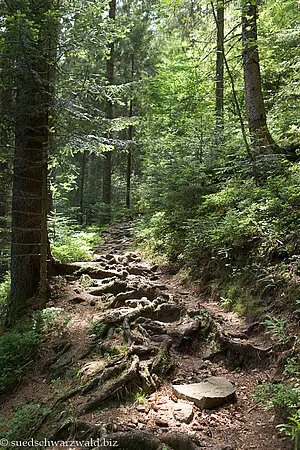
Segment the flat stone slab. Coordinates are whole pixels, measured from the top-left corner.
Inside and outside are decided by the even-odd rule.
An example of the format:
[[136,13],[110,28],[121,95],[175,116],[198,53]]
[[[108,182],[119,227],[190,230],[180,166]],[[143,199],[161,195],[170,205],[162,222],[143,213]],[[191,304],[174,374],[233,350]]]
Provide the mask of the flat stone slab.
[[175,404],[173,408],[173,412],[175,419],[179,421],[187,424],[191,422],[193,418],[193,406],[189,404],[181,402]]
[[236,399],[235,393],[236,389],[230,381],[222,377],[211,377],[200,383],[177,385],[172,386],[175,393],[178,398],[185,398],[192,402],[201,409],[212,409],[222,405],[225,403],[230,403],[235,401]]

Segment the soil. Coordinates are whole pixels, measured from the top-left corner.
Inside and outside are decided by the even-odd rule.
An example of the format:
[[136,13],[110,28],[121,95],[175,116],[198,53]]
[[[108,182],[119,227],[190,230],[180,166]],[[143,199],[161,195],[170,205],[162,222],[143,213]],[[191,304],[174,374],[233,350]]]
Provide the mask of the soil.
[[[134,249],[131,224],[118,224],[103,233],[104,241],[97,250],[93,264],[61,265],[49,282],[49,308],[63,308],[70,320],[67,325],[61,320],[48,330],[46,338],[33,364],[29,367],[26,379],[11,392],[0,399],[1,416],[10,421],[16,407],[25,403],[32,403],[51,408],[51,414],[39,419],[27,437],[70,439],[122,436],[140,437],[135,431],[149,432],[164,443],[164,437],[175,431],[190,437],[192,441],[182,441],[160,448],[192,448],[228,450],[254,449],[275,450],[292,448],[289,440],[275,429],[279,419],[270,411],[265,411],[253,400],[258,385],[276,376],[276,356],[272,349],[272,343],[259,327],[252,326],[244,318],[223,309],[215,302],[203,297],[193,283],[182,285],[179,277],[146,260]],[[201,410],[192,403],[194,414],[191,423],[182,423],[174,417],[173,408],[178,401],[172,389],[172,384],[185,384],[201,382],[211,376],[223,376],[236,386],[236,402],[211,410]],[[148,450],[142,441],[122,448]],[[102,375],[111,369],[115,371],[106,380]],[[84,391],[85,386],[96,380],[96,385]],[[90,333],[92,323],[102,325]],[[162,301],[158,306],[152,307],[157,297]],[[159,330],[156,335],[151,328],[154,324]],[[128,295],[128,300],[123,300],[122,293]],[[125,321],[128,310],[132,316]],[[141,367],[146,370],[144,379]]]

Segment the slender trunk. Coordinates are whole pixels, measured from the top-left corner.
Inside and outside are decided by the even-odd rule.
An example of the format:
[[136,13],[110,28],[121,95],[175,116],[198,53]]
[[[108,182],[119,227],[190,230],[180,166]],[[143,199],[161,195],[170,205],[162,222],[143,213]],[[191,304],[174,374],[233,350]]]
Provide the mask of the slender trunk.
[[[132,160],[132,147],[133,131],[133,127],[131,124],[128,129],[128,138],[130,142],[128,151],[127,156],[127,160],[126,181],[126,207],[129,209],[131,205],[131,182]],[[131,118],[133,115],[133,100],[130,100],[129,109],[129,117]]]
[[223,132],[224,128],[224,56],[223,58],[224,50],[224,0],[217,0],[216,15],[217,41],[216,68],[216,143],[218,144],[222,139]]
[[273,153],[276,148],[276,145],[269,132],[267,125],[264,101],[262,92],[258,45],[257,44],[257,0],[249,2],[242,0],[242,29],[243,51],[244,85],[246,109],[249,130],[251,138],[251,144],[254,151],[261,153]]
[[[111,189],[112,161],[112,155],[111,151],[104,153],[103,166],[103,174],[102,199],[104,203],[108,205],[108,209],[107,213],[109,217],[106,218],[110,221]],[[109,44],[109,59],[107,60],[106,71],[106,76],[108,84],[113,84],[114,78],[114,42]],[[116,0],[111,0],[109,4],[109,18],[114,21],[116,16]],[[106,119],[113,119],[113,105],[111,100],[107,99],[106,102]]]
[[[133,131],[133,127],[131,124],[128,129],[128,138],[130,142],[128,151],[127,156],[127,160],[126,181],[126,206],[129,210],[131,203],[131,182],[132,160],[132,149]],[[134,71],[134,55],[132,52],[131,57],[131,82],[133,81]],[[129,106],[129,117],[132,118],[133,116],[133,101],[134,100],[130,99]]]
[[[238,100],[235,87],[234,79],[229,66],[224,50],[224,45],[222,48],[224,65],[230,81],[234,102],[236,109],[237,115],[240,123],[241,129],[242,134],[245,145],[250,161],[253,163],[253,155],[247,138],[246,131],[244,123],[240,106]],[[215,21],[217,26],[218,26],[217,15],[212,1],[211,4]]]
[[80,175],[79,194],[79,222],[82,226],[85,222],[84,217],[85,213],[84,208],[84,199],[85,179],[85,173],[86,165],[87,153],[85,150],[81,155]]
[[42,193],[41,216],[41,247],[40,270],[39,293],[42,308],[46,308],[47,294],[47,268],[48,246],[48,229],[47,225],[48,205],[48,197],[47,174],[47,153],[45,148],[43,153],[42,170]]

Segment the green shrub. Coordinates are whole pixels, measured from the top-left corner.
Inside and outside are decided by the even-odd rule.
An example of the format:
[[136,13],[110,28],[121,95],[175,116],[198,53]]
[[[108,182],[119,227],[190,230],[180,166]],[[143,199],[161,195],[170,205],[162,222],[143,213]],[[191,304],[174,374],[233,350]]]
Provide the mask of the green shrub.
[[41,340],[40,335],[37,331],[31,330],[23,332],[19,331],[6,332],[0,339],[0,392],[6,391],[12,388],[13,385],[24,377],[26,369]]
[[9,421],[1,423],[1,437],[10,441],[15,441],[19,440],[28,439],[32,437],[30,434],[32,428],[35,424],[39,416],[48,414],[51,410],[48,408],[43,408],[38,404],[24,404],[15,408],[15,409],[13,418]]
[[275,408],[285,417],[292,417],[296,419],[296,420],[300,420],[300,386],[295,385],[290,381],[279,383],[278,384],[266,383],[258,387],[256,396],[256,400],[262,403],[263,407],[266,409],[271,409]]
[[64,263],[79,261],[88,261],[93,259],[93,248],[102,240],[99,235],[99,230],[96,226],[84,227],[78,226],[75,221],[60,216],[50,219],[50,230],[49,234],[50,238],[52,255],[57,259]]
[[300,387],[298,381],[300,373],[300,356],[296,355],[288,359],[282,374],[287,378],[280,383],[276,384],[270,383],[265,383],[257,388],[256,401],[260,402],[265,409],[274,409],[278,411],[284,419],[289,420],[290,422],[278,425],[278,428],[293,439],[295,444],[295,450],[298,449],[298,444],[300,437]]
[[41,333],[44,335],[48,335],[49,333],[56,334],[63,334],[66,330],[66,328],[71,318],[70,316],[66,314],[65,310],[62,308],[58,308],[52,307],[50,308],[46,308],[40,311],[36,311],[33,315],[33,328],[36,332]]
[[289,423],[281,424],[277,425],[278,429],[283,432],[287,435],[291,437],[294,442],[294,450],[299,450],[300,436],[300,421],[295,419],[291,417],[289,417]]
[[10,286],[11,282],[10,278],[10,274],[11,273],[7,272],[3,279],[3,280],[0,284],[0,324],[4,322],[7,310],[7,304],[10,293]]
[[[205,288],[218,285],[226,306],[234,307],[241,312],[249,310],[248,305],[243,303],[252,297],[258,299],[257,306],[266,305],[265,299],[275,300],[283,291],[285,299],[291,303],[300,295],[298,278],[300,267],[298,226],[300,218],[300,173],[299,164],[290,164],[286,162],[269,171],[259,186],[251,177],[240,177],[236,175],[231,178],[217,180],[207,177],[208,186],[199,191],[192,207],[188,208],[183,202],[173,203],[169,197],[165,199],[165,204],[150,217],[142,220],[139,227],[138,239],[149,252],[163,254],[172,260],[176,260],[184,267],[188,268],[192,276]],[[223,292],[228,284],[237,285],[243,294],[233,297]],[[179,183],[175,190],[177,196],[185,190]]]
[[266,325],[267,329],[266,333],[270,335],[271,335],[272,339],[279,344],[285,344],[289,342],[290,341],[290,337],[288,334],[288,324],[289,322],[287,318],[283,317],[268,316],[262,324]]
[[68,323],[71,319],[62,308],[48,308],[35,312],[32,317],[32,323],[26,324],[24,329],[17,329],[13,331],[9,331],[0,337],[0,393],[10,390],[15,384],[23,379],[27,369],[37,349],[42,342],[44,337],[61,335],[66,332]]

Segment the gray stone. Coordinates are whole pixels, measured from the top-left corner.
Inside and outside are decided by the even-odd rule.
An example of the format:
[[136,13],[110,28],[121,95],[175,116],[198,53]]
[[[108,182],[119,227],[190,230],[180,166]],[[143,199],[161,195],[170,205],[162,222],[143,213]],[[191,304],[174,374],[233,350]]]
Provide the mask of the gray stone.
[[201,409],[211,409],[220,406],[225,403],[229,403],[235,401],[235,394],[236,388],[227,379],[220,377],[211,377],[201,383],[178,385],[174,385],[172,386],[175,393],[179,398],[185,398],[193,402]]
[[158,418],[155,419],[155,424],[161,427],[167,427],[169,426],[168,419],[166,419],[158,417]]
[[178,402],[180,403],[175,404],[173,408],[174,415],[175,419],[181,422],[187,423],[187,424],[191,422],[193,418],[193,406],[182,402]]

